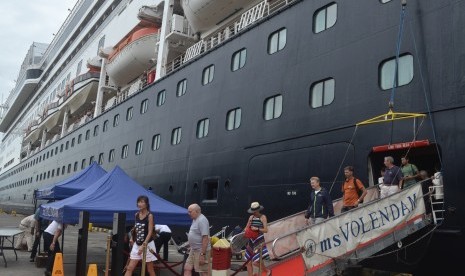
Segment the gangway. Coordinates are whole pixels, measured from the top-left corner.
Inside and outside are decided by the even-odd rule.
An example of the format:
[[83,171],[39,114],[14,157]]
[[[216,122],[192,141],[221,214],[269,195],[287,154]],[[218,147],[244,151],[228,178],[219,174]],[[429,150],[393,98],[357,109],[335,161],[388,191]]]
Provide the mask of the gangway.
[[[265,243],[269,252],[270,260],[266,262],[267,269],[271,270],[273,276],[284,275],[335,275],[386,248],[430,225],[437,223],[427,209],[425,204],[431,204],[434,214],[444,210],[438,210],[437,201],[431,200],[434,196],[435,189],[431,189],[425,195],[422,188],[423,182],[418,183],[385,198],[379,198],[378,185],[367,188],[367,193],[361,206],[341,214],[342,199],[334,200],[335,216],[315,225],[308,225],[304,216],[305,211],[268,223],[268,231],[265,235]],[[234,243],[234,236],[231,243]]]

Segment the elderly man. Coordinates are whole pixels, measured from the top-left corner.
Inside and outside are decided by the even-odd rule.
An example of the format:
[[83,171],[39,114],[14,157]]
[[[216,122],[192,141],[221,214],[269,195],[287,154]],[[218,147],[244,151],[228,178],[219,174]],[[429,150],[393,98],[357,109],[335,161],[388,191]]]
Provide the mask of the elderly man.
[[34,215],[30,215],[21,220],[19,227],[20,230],[25,231],[19,235],[17,240],[15,244],[15,248],[18,249],[22,249],[23,245],[26,244],[27,246],[28,251],[31,251],[33,247],[33,238],[35,222]]
[[403,178],[403,174],[400,168],[394,165],[394,160],[392,156],[388,156],[384,158],[385,172],[382,185],[380,185],[381,192],[380,197],[383,198],[393,194],[399,191],[402,187]]
[[190,251],[184,267],[184,276],[191,276],[193,268],[202,276],[210,275],[210,267],[209,263],[210,257],[210,250],[209,223],[208,219],[201,213],[201,207],[197,204],[193,204],[188,207],[188,212],[189,216],[193,219],[188,236],[188,240],[190,247]]

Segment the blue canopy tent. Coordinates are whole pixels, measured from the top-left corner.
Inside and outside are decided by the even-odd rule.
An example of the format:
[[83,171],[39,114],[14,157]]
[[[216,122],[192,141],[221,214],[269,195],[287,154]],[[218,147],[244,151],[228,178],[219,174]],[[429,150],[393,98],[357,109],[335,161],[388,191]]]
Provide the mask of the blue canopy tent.
[[94,161],[92,164],[80,172],[75,174],[69,178],[50,186],[35,191],[35,198],[45,200],[59,200],[67,198],[76,194],[88,187],[106,174],[107,172]]
[[187,209],[170,202],[154,194],[129,177],[122,169],[117,166],[111,171],[83,191],[73,196],[63,200],[47,204],[41,205],[41,217],[50,220],[55,220],[67,224],[77,224],[79,220],[79,211],[88,211],[90,215],[90,222],[103,225],[111,225],[113,222],[113,213],[126,213],[126,221],[130,223],[134,222],[135,214],[138,210],[136,201],[138,196],[142,195],[146,195],[149,199],[151,211],[154,215],[155,223],[159,224],[176,225],[190,225],[192,221],[188,215]]

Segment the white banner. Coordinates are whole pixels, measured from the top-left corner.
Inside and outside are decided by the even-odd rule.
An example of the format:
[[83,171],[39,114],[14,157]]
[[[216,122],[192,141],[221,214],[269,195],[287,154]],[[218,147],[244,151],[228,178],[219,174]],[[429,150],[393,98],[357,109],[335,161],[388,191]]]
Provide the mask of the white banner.
[[300,246],[306,250],[302,254],[309,272],[320,268],[332,262],[332,258],[338,257],[362,247],[405,226],[421,217],[425,212],[425,206],[421,184],[419,184],[380,201],[368,204],[351,212],[348,212],[302,231],[297,234],[297,240]]

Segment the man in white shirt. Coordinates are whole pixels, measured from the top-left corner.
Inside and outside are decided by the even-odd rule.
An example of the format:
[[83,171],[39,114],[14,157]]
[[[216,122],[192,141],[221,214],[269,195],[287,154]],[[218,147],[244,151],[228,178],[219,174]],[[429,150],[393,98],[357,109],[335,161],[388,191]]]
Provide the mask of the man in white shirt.
[[63,231],[63,224],[58,222],[54,220],[45,230],[43,235],[44,239],[44,246],[48,253],[48,257],[45,275],[51,275],[51,271],[53,267],[55,256],[56,253],[61,251],[58,239],[61,235]]
[[155,226],[155,232],[156,232],[158,236],[156,240],[155,241],[156,248],[156,252],[160,253],[160,250],[163,244],[163,259],[164,261],[168,261],[168,244],[170,240],[172,235],[171,230],[167,225],[163,225],[157,224]]

